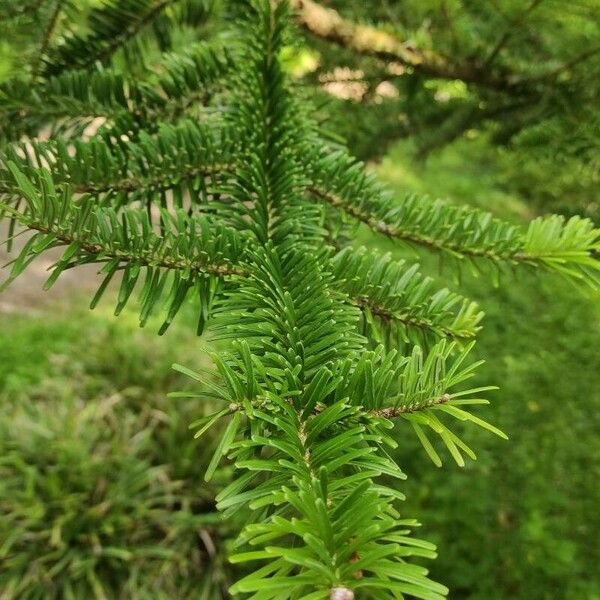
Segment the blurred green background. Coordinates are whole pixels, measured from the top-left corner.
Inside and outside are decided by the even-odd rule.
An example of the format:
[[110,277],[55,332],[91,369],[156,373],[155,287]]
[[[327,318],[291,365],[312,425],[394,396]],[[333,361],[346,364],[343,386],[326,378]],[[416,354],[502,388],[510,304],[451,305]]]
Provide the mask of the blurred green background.
[[[212,501],[221,481],[207,486],[201,478],[212,448],[210,438],[194,441],[187,425],[205,410],[200,399],[166,399],[167,392],[189,385],[168,367],[173,361],[195,368],[203,363],[203,344],[181,318],[163,338],[155,337],[152,325],[141,331],[132,312],[113,318],[108,299],[92,314],[86,308],[90,296],[60,281],[50,299],[44,299],[34,277],[30,286],[13,288],[0,299],[0,572],[40,551],[53,574],[74,581],[83,573],[97,597],[113,598],[111,588],[126,598],[216,598],[226,593],[228,569],[222,554],[233,525],[220,522]],[[486,277],[458,276],[426,256],[422,261],[441,282],[479,301],[486,313],[477,353],[488,361],[478,374],[479,385],[500,385],[485,416],[510,436],[507,442],[467,427],[463,436],[479,457],[461,470],[449,461],[436,470],[411,436],[400,437],[399,463],[408,475],[404,513],[423,522],[422,536],[439,544],[439,557],[431,566],[433,577],[451,587],[450,598],[482,600],[599,600],[600,528],[598,484],[600,477],[600,305],[596,296],[554,277],[531,277],[531,273],[504,274],[495,288]],[[598,171],[584,152],[540,152],[540,145],[499,143],[499,133],[513,125],[510,119],[473,123],[422,153],[438,123],[434,118],[420,129],[403,127],[382,144],[382,128],[400,109],[393,98],[364,107],[364,102],[328,98],[329,127],[349,140],[354,151],[366,160],[399,196],[413,192],[477,206],[518,223],[550,210],[598,216]],[[544,41],[567,53],[569,40],[561,35],[588,36],[597,32],[597,14],[582,34],[573,21],[562,29],[546,15]],[[453,102],[481,102],[458,84],[423,82],[421,105],[436,94],[449,93]],[[19,38],[0,42],[0,81],[19,70]],[[37,581],[38,598],[53,598],[53,584],[34,569],[27,575]],[[588,72],[577,82],[596,98],[599,82]],[[300,66],[313,55],[303,47],[294,49],[292,67]],[[358,242],[400,252],[360,231]],[[558,117],[553,113],[531,124],[536,135]],[[519,53],[531,40],[520,32],[509,51]],[[19,598],[19,594],[2,588],[0,574],[0,599]],[[424,26],[415,40],[425,42],[432,32]],[[600,10],[600,4],[583,0],[575,5]],[[394,3],[384,2],[379,7],[383,19]],[[468,33],[485,37],[485,31],[472,26]],[[426,2],[412,18],[422,20]],[[593,137],[598,131],[578,124]],[[506,11],[519,3],[504,2]]]

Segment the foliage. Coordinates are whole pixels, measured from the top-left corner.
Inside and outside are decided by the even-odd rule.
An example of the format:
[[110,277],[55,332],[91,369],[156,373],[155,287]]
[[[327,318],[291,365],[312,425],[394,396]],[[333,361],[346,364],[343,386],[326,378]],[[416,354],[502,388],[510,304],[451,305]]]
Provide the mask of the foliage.
[[[232,41],[224,57],[221,40],[210,40],[194,58],[162,53],[151,66],[141,49],[148,43],[171,51],[171,30],[204,20],[210,9],[196,11],[189,2],[133,0],[122,5],[110,1],[91,9],[84,32],[64,34],[57,45],[51,43],[60,3],[50,17],[39,57],[30,70],[4,85],[0,101],[7,132],[1,158],[1,209],[10,223],[9,239],[19,226],[33,233],[12,262],[11,282],[38,256],[52,249],[64,248],[46,284],[51,286],[65,270],[98,263],[105,277],[91,304],[96,307],[114,275],[121,275],[116,312],[123,310],[138,289],[141,325],[162,305],[165,309],[163,333],[191,296],[197,301],[198,333],[206,329],[226,347],[212,355],[215,373],[177,365],[175,369],[204,384],[200,394],[216,410],[195,423],[198,437],[219,424],[222,428],[204,477],[211,481],[225,455],[233,459],[235,477],[215,498],[224,515],[244,514],[245,521],[230,559],[236,563],[263,563],[233,584],[231,593],[250,593],[254,599],[305,598],[443,598],[448,588],[431,580],[419,559],[435,557],[434,546],[411,534],[416,522],[399,513],[401,469],[388,453],[398,445],[393,430],[408,423],[433,463],[441,465],[438,441],[459,466],[476,455],[459,432],[465,422],[505,438],[503,433],[478,415],[492,386],[467,386],[481,362],[468,359],[481,315],[473,303],[444,289],[439,292],[413,267],[344,248],[352,221],[409,247],[423,248],[476,272],[504,272],[510,268],[557,273],[572,282],[598,288],[598,232],[586,218],[536,218],[525,230],[480,210],[414,197],[396,200],[357,162],[323,133],[312,117],[310,102],[290,83],[280,55],[293,39],[287,2],[231,2],[225,19]],[[404,324],[422,329],[423,348],[415,335],[401,335]],[[50,142],[38,140],[48,119],[52,122]],[[25,119],[15,120],[19,105],[25,105]],[[191,104],[200,124],[189,123]],[[401,354],[395,346],[400,335],[406,344]],[[94,132],[88,127],[100,115],[103,119]],[[173,154],[188,168],[174,168]],[[388,281],[402,272],[405,282]],[[163,110],[174,101],[179,110]]]
[[[423,522],[442,550],[431,571],[449,586],[455,598],[577,599],[597,597],[599,588],[595,569],[594,532],[597,528],[593,474],[598,471],[594,417],[600,400],[595,350],[599,324],[598,302],[594,294],[574,302],[571,285],[559,280],[538,280],[533,286],[528,278],[521,277],[493,289],[482,279],[464,278],[461,289],[486,307],[484,326],[478,336],[478,355],[496,357],[481,367],[475,383],[502,382],[495,396],[495,423],[511,437],[508,444],[477,431],[463,431],[471,445],[478,449],[478,461],[467,465],[467,470],[449,469],[442,474],[429,471],[412,439],[400,440],[399,456],[412,456],[406,467],[406,503],[416,514],[425,515]],[[399,144],[377,169],[380,176],[397,191],[418,193],[424,189],[458,203],[467,198],[476,205],[490,202],[499,216],[519,222],[532,211],[520,196],[506,193],[502,184],[503,164],[485,159],[493,150],[482,140],[456,142],[432,157],[426,165],[410,163],[411,148]]]
[[[594,0],[566,4],[551,0],[471,2],[452,0],[427,0],[396,2],[349,2],[345,0],[324,3],[298,0],[299,17],[312,58],[311,67],[303,70],[302,79],[314,85],[320,102],[329,107],[323,114],[332,129],[346,138],[353,153],[365,160],[380,159],[396,140],[411,138],[416,156],[422,159],[458,139],[485,134],[493,143],[486,150],[507,165],[508,184],[547,210],[558,210],[570,215],[578,213],[598,217],[598,103],[600,63],[600,33]],[[307,50],[300,45],[297,50],[299,57]]]
[[[478,460],[461,469],[429,470],[426,458],[409,438],[399,439],[398,457],[412,457],[403,463],[409,477],[403,484],[408,512],[423,515],[424,533],[435,540],[442,551],[432,567],[436,578],[448,584],[456,598],[555,598],[557,588],[565,599],[594,598],[597,588],[593,548],[597,516],[593,473],[596,467],[589,457],[595,425],[589,418],[598,402],[598,378],[594,368],[598,317],[595,298],[583,299],[574,306],[570,285],[554,280],[539,282],[516,281],[509,287],[491,289],[484,280],[465,280],[465,289],[487,307],[485,326],[480,336],[480,353],[499,357],[480,367],[479,383],[502,381],[494,403],[495,420],[510,436],[510,442],[466,431],[471,446],[478,449]],[[175,323],[166,337],[156,341],[148,331],[136,330],[136,312],[127,309],[114,321],[107,307],[87,314],[71,308],[67,319],[61,318],[50,306],[42,318],[1,316],[4,335],[0,344],[0,380],[2,384],[3,423],[10,424],[16,413],[12,404],[30,399],[44,419],[61,403],[75,396],[88,403],[100,402],[121,390],[121,399],[115,406],[137,413],[143,407],[181,419],[171,453],[163,452],[164,445],[152,442],[153,463],[167,465],[186,454],[188,466],[178,467],[176,479],[184,480],[192,498],[206,486],[200,480],[211,453],[207,439],[202,437],[198,446],[191,438],[186,424],[202,410],[202,400],[162,401],[165,391],[182,384],[167,367],[169,360],[189,361],[196,347],[183,322]],[[436,193],[463,196],[466,188],[487,198],[497,193],[484,169],[472,174],[466,167],[473,164],[464,147],[446,149],[424,172],[405,166],[400,173],[403,187],[408,180],[413,192],[428,184]],[[406,154],[397,149],[380,171],[392,185],[399,161],[406,161]],[[515,197],[502,199],[502,206],[513,206],[516,215],[522,211]],[[122,419],[111,424],[109,435],[117,437]],[[211,526],[210,535],[217,543],[219,530]],[[454,165],[465,159],[465,169],[453,171]],[[436,181],[432,171],[449,175]],[[177,452],[189,443],[191,452]],[[205,448],[205,458],[200,461],[198,452]],[[557,379],[556,372],[571,374]],[[73,306],[86,299],[74,298]]]
[[[2,415],[0,431],[0,522],[2,570],[0,588],[6,598],[173,598],[219,598],[228,576],[223,560],[220,538],[225,531],[214,509],[214,491],[200,484],[199,463],[206,462],[211,455],[189,436],[188,422],[200,408],[198,401],[177,402],[164,399],[165,391],[177,381],[164,366],[164,350],[135,332],[133,317],[109,326],[104,314],[91,321],[76,313],[68,319],[55,318],[52,324],[19,318],[2,324],[7,337],[0,352],[27,377],[16,375],[15,369],[3,370],[0,380]],[[176,332],[174,340],[180,352],[189,347],[189,337]],[[36,350],[35,339],[43,340],[43,347]]]
[[598,88],[593,83],[600,65],[599,31],[592,1],[566,5],[546,0],[523,2],[507,0],[491,3],[467,3],[450,0],[431,0],[399,3],[383,2],[356,3],[339,0],[322,5],[311,0],[298,1],[299,18],[312,44],[320,54],[320,62],[312,76],[324,80],[333,74],[341,75],[340,66],[352,68],[355,79],[363,84],[359,100],[367,112],[369,105],[388,102],[396,107],[396,117],[373,125],[384,132],[387,124],[398,134],[403,129],[397,117],[401,113],[407,121],[404,126],[420,138],[420,151],[425,152],[455,139],[470,129],[481,129],[487,121],[495,126],[497,141],[506,142],[517,135],[542,146],[548,141],[558,154],[594,138],[582,133],[588,123],[595,122],[593,107],[597,101]]

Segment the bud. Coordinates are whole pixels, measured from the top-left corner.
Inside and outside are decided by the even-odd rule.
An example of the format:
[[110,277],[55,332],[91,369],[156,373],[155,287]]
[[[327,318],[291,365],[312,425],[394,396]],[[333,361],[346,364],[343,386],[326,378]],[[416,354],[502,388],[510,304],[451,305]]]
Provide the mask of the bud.
[[331,589],[330,600],[354,600],[354,595],[353,591],[345,587],[340,586]]

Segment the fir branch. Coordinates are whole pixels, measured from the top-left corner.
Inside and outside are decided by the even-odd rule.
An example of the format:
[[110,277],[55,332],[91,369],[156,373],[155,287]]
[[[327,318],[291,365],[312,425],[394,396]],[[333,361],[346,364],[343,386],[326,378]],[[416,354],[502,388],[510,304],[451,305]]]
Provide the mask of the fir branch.
[[[379,443],[390,442],[378,418],[366,415],[343,400],[330,402],[319,412],[310,412],[310,408],[332,392],[338,379],[324,368],[304,392],[302,409],[294,398],[286,398],[275,392],[290,374],[272,371],[251,355],[249,347],[243,341],[237,345],[239,357],[214,357],[225,384],[220,394],[229,407],[196,422],[201,434],[235,408],[236,412],[227,427],[226,442],[218,447],[212,462],[228,452],[234,456],[236,469],[249,472],[225,488],[217,497],[219,508],[229,514],[248,501],[273,515],[257,523],[248,525],[242,533],[240,544],[248,544],[262,549],[236,554],[230,558],[235,563],[266,559],[268,564],[237,582],[231,592],[251,592],[260,589],[268,599],[278,595],[278,580],[268,577],[275,568],[285,579],[287,589],[300,594],[320,590],[327,594],[339,589],[358,590],[357,573],[361,582],[370,581],[375,588],[387,589],[406,581],[407,558],[412,555],[432,557],[433,546],[419,540],[414,543],[425,552],[414,549],[410,539],[404,538],[405,543],[394,537],[396,526],[390,515],[395,500],[403,496],[393,488],[375,484],[372,478],[381,475],[403,480],[405,474],[379,449]],[[426,578],[426,571],[410,568],[414,593],[428,588],[430,597],[440,600],[446,589]],[[400,569],[382,574],[380,564],[371,560],[382,548]],[[271,476],[254,487],[252,474],[261,472]],[[361,536],[356,536],[355,518],[361,521]],[[243,424],[239,407],[246,411],[248,422]],[[197,380],[198,374],[177,367]],[[251,427],[254,433],[249,439],[246,432]],[[283,538],[294,537],[293,546]],[[280,546],[272,546],[274,540],[280,540]],[[234,441],[241,431],[243,439]],[[357,502],[362,508],[357,515]],[[265,447],[270,450],[265,459]]]
[[298,251],[268,247],[263,250],[250,251],[251,259],[248,266],[249,276],[244,287],[227,290],[222,300],[216,303],[211,330],[216,339],[246,339],[255,355],[262,357],[268,367],[279,369],[285,366],[293,371],[297,367],[301,368],[294,378],[298,385],[310,379],[319,368],[335,358],[343,357],[361,347],[364,339],[356,333],[358,315],[356,310],[328,293],[329,278],[320,263],[320,257],[308,256]]
[[[258,225],[254,232],[260,247],[250,253],[250,275],[244,287],[230,292],[221,306],[216,307],[217,319],[212,328],[222,335],[245,339],[237,344],[239,352],[229,360],[216,359],[227,386],[224,397],[228,407],[210,418],[203,429],[231,411],[232,403],[243,404],[254,433],[248,436],[248,426],[241,425],[241,413],[235,410],[206,474],[210,478],[222,456],[233,449],[237,468],[262,471],[273,475],[255,488],[246,489],[252,479],[243,479],[246,485],[232,484],[219,497],[220,508],[234,511],[250,496],[263,506],[281,505],[276,518],[247,526],[241,538],[264,549],[231,557],[236,562],[263,558],[269,564],[233,585],[231,592],[260,592],[265,599],[276,598],[284,582],[288,594],[301,595],[318,590],[328,594],[341,587],[350,590],[357,570],[344,547],[353,543],[354,529],[349,522],[352,505],[348,498],[358,498],[356,484],[345,485],[338,471],[344,467],[402,477],[401,471],[385,456],[374,457],[375,448],[364,428],[351,437],[345,434],[344,420],[351,420],[358,411],[342,400],[310,419],[315,406],[335,389],[343,378],[334,376],[329,366],[348,361],[364,341],[352,333],[356,315],[328,293],[328,276],[322,265],[325,254],[306,253],[308,238],[299,233],[291,244],[289,228],[283,236],[276,218],[294,201],[299,202],[295,151],[281,155],[287,135],[287,110],[291,112],[276,55],[281,45],[280,23],[285,9],[283,2],[274,8],[267,2],[260,2],[248,47],[259,49],[256,62],[241,87],[243,114],[253,119],[256,132],[246,147],[243,197],[253,199],[252,216]],[[378,488],[360,500],[368,509],[369,536],[356,548],[364,562],[364,578],[383,588],[375,581],[380,573],[367,562],[372,551],[385,545],[378,524],[388,531],[394,523],[383,525],[396,493]],[[423,578],[424,572],[412,579],[417,587],[433,586],[432,598],[441,598],[446,589]],[[280,547],[264,546],[264,537],[271,542],[284,536],[294,536],[294,548],[285,543]],[[264,412],[251,404],[257,396],[269,396],[270,408]],[[318,553],[302,533],[308,533],[322,551]],[[386,582],[404,578],[400,573],[383,577]],[[270,449],[271,460],[262,459],[265,446]],[[244,437],[238,444],[234,440],[241,428]],[[397,547],[389,543],[388,552],[395,555]],[[291,147],[297,152],[302,146],[296,141]],[[360,460],[368,455],[373,458],[368,463]],[[331,441],[336,441],[332,457]]]
[[192,202],[196,202],[207,182],[226,175],[233,168],[234,146],[232,133],[186,120],[174,126],[161,124],[157,133],[151,134],[141,131],[136,142],[130,142],[126,145],[116,144],[98,137],[88,142],[80,142],[73,146],[60,140],[45,142],[28,142],[8,146],[0,157],[0,165],[4,164],[4,170],[0,169],[0,194],[14,199],[18,196],[19,189],[6,166],[10,161],[17,164],[20,170],[34,178],[38,169],[45,168],[52,169],[54,183],[67,183],[75,193],[92,193],[105,205],[131,203],[137,200],[145,201],[151,193],[170,191],[177,195],[179,208],[183,206],[183,197],[187,191]]
[[[389,340],[389,347],[397,347],[400,339],[421,343],[431,338],[447,337],[462,340],[472,339],[479,329],[479,323],[483,316],[476,303],[468,300],[446,289],[436,290],[432,278],[421,276],[416,265],[409,265],[404,261],[393,261],[389,254],[381,255],[367,252],[365,248],[345,248],[333,258],[333,273],[336,283],[365,314],[365,325],[370,325],[369,336],[380,341],[384,338]],[[372,316],[381,324],[380,332],[373,321]]]
[[[93,237],[88,238],[77,234],[67,233],[60,228],[52,228],[18,215],[17,220],[28,229],[48,235],[62,245],[69,246],[75,244],[86,256],[83,262],[109,262],[113,259],[126,264],[135,263],[144,266],[149,266],[181,271],[204,273],[221,277],[237,275],[242,276],[247,276],[247,272],[238,267],[207,264],[200,264],[193,258],[177,256],[172,258],[164,255],[169,254],[168,245],[157,237],[148,239],[147,249],[134,251],[120,250],[105,240],[97,240]],[[0,209],[8,211],[10,207],[0,204]]]
[[[220,217],[238,229],[249,230],[256,238],[259,245],[272,245],[283,252],[287,246],[310,245],[319,246],[325,234],[322,225],[322,216],[319,207],[310,206],[303,197],[305,181],[303,158],[310,149],[309,133],[315,132],[315,123],[308,118],[304,105],[293,102],[279,58],[283,21],[275,26],[264,24],[264,39],[242,38],[249,53],[245,58],[251,66],[246,69],[238,69],[232,77],[231,86],[233,93],[233,104],[224,114],[227,125],[232,128],[240,142],[237,154],[237,177],[222,187],[223,195],[214,207]],[[238,19],[247,20],[246,3],[241,3]],[[277,10],[282,12],[288,9],[284,1]]]
[[[193,180],[198,177],[209,177],[223,173],[231,169],[232,165],[227,163],[221,164],[191,166],[185,169],[177,171],[177,179],[167,173],[156,173],[154,177],[139,179],[134,177],[118,178],[113,181],[86,182],[72,186],[73,191],[78,194],[91,194],[95,196],[111,193],[128,195],[134,192],[142,196],[154,191],[165,191],[172,190],[177,183]],[[18,194],[19,188],[3,182],[0,186],[0,195],[14,196]],[[69,182],[68,178],[65,183]]]
[[460,332],[444,325],[438,326],[434,325],[431,321],[413,316],[407,313],[396,313],[382,308],[367,298],[352,298],[353,303],[363,311],[367,310],[374,316],[385,322],[389,325],[393,323],[400,324],[408,328],[416,328],[426,335],[432,333],[438,336],[461,340],[468,340],[474,337],[476,333],[466,332]]
[[149,0],[127,0],[123,2],[107,1],[103,6],[93,9],[89,17],[90,27],[92,31],[90,35],[81,37],[75,34],[67,38],[64,42],[46,62],[45,75],[56,75],[68,69],[78,68],[87,69],[99,61],[104,62],[136,35],[160,16],[170,6],[174,4],[180,0],[161,0],[155,3]]
[[[397,239],[423,246],[436,251],[447,251],[451,253],[478,258],[483,257],[496,261],[513,258],[516,252],[503,255],[492,250],[465,247],[461,244],[443,241],[431,236],[423,235],[419,231],[406,228],[389,223],[357,207],[347,203],[343,198],[318,187],[310,187],[308,191],[336,208],[341,209],[355,219],[365,224],[374,231],[392,239]],[[524,256],[520,257],[525,260]]]
[[[233,562],[264,561],[234,585],[231,593],[250,593],[265,600],[288,597],[350,600],[355,593],[378,597],[406,596],[442,600],[446,593],[412,557],[435,558],[433,545],[406,537],[406,522],[400,521],[395,502],[404,497],[394,483],[406,477],[384,448],[396,446],[392,428],[408,422],[435,465],[442,462],[428,435],[434,435],[460,466],[475,453],[454,431],[454,423],[465,420],[503,437],[502,433],[470,410],[488,401],[478,395],[493,388],[465,386],[481,363],[468,361],[481,316],[476,304],[445,289],[439,290],[412,265],[349,247],[334,255],[323,239],[343,240],[331,205],[389,237],[436,250],[471,263],[542,265],[576,279],[594,281],[598,267],[589,254],[598,248],[598,233],[587,221],[556,217],[534,221],[525,232],[479,211],[416,199],[395,202],[357,162],[325,145],[305,105],[294,96],[280,58],[286,42],[287,3],[255,0],[232,3],[240,50],[235,63],[205,47],[190,59],[191,54],[163,55],[164,70],[139,82],[113,71],[71,71],[68,67],[106,59],[130,40],[140,40],[141,30],[176,0],[113,0],[92,11],[90,35],[71,39],[47,66],[64,72],[36,88],[3,95],[9,120],[25,106],[23,131],[31,132],[45,122],[44,108],[77,120],[85,108],[98,107],[115,119],[91,142],[69,139],[17,144],[5,150],[0,180],[4,195],[0,210],[34,233],[12,263],[11,280],[49,248],[64,248],[47,281],[50,286],[64,270],[86,264],[102,264],[103,281],[91,303],[94,307],[116,274],[121,276],[115,311],[120,312],[139,289],[141,325],[159,305],[165,305],[164,332],[190,295],[198,302],[198,332],[212,318],[212,337],[230,340],[229,351],[213,356],[219,377],[205,377],[181,366],[176,369],[203,383],[201,392],[223,406],[193,424],[198,436],[220,422],[226,422],[204,477],[211,480],[225,456],[233,460],[236,475],[215,499],[225,518],[247,507],[252,511],[238,540]],[[182,121],[169,125],[163,121],[178,118],[189,100],[227,76],[230,103],[215,114],[216,126]],[[428,57],[402,46],[417,71]],[[192,8],[182,18],[197,19]],[[405,356],[396,350],[407,341]],[[160,231],[153,219],[160,214]]]
[[[117,259],[126,262],[138,261],[142,264],[191,271],[203,271],[220,276],[242,274],[246,271],[227,263],[242,252],[242,240],[234,233],[220,226],[215,233],[208,235],[208,223],[204,217],[188,217],[183,211],[173,216],[163,212],[163,218],[170,229],[160,236],[153,232],[146,210],[130,210],[118,221],[113,210],[98,208],[93,197],[88,195],[75,199],[70,188],[56,189],[47,170],[39,170],[39,187],[35,187],[13,162],[8,165],[22,196],[26,201],[26,206],[20,210],[6,204],[0,204],[1,211],[11,214],[25,227],[47,234],[62,244],[76,244],[85,253],[102,261]],[[181,234],[187,231],[187,247]],[[213,258],[224,264],[211,264]]]
[[363,223],[376,232],[387,237],[430,249],[458,259],[467,259],[476,266],[481,259],[497,266],[521,264],[549,269],[594,287],[600,285],[600,263],[592,256],[600,244],[600,231],[587,219],[576,217],[566,220],[559,216],[534,219],[524,231],[483,211],[413,196],[400,201],[392,198],[376,180],[374,176],[365,172],[362,165],[341,152],[324,153],[315,163],[308,191],[315,197],[343,211],[354,219]]
[[138,20],[125,29],[119,36],[114,37],[108,45],[94,55],[89,55],[86,59],[80,66],[84,68],[88,67],[97,61],[103,61],[114,53],[119,48],[124,45],[127,40],[134,37],[141,29],[145,27],[161,14],[168,6],[179,0],[163,0],[152,7],[145,13],[140,16]]
[[[425,411],[435,406],[448,403],[452,398],[451,394],[445,393],[438,397],[425,400],[416,401],[412,403],[394,407],[387,407],[368,411],[364,414],[370,417],[376,417],[390,419],[395,419],[405,414],[414,413]],[[269,396],[257,396],[251,404],[253,410],[262,409],[269,405]],[[232,414],[239,412],[247,412],[247,405],[242,402],[231,402],[227,408],[227,413]],[[309,416],[314,417],[326,410],[327,406],[320,404],[315,407],[313,411]],[[186,370],[177,365],[178,369],[185,374]],[[303,429],[305,424],[303,423]]]
[[[428,429],[442,440],[459,466],[464,466],[463,454],[475,460],[475,453],[434,413],[439,413],[461,421],[469,421],[505,439],[506,435],[492,425],[463,408],[488,403],[485,399],[475,397],[479,393],[496,389],[494,385],[464,390],[463,384],[471,378],[483,361],[467,364],[467,359],[474,345],[474,341],[459,350],[457,343],[442,340],[425,352],[416,345],[407,357],[398,358],[394,352],[384,353],[379,349],[368,355],[356,365],[347,384],[341,386],[336,392],[337,397],[348,396],[350,404],[359,406],[362,413],[391,419],[402,418],[412,425],[425,450],[437,466],[441,465],[441,460],[423,429]],[[371,389],[371,381],[378,381],[378,387]],[[460,385],[460,391],[453,390]]]
[[56,189],[47,171],[41,169],[37,188],[13,163],[10,168],[25,200],[25,206],[16,208],[0,202],[0,211],[12,215],[17,222],[35,232],[12,263],[12,269],[5,286],[17,278],[36,257],[51,248],[62,246],[66,248],[61,258],[55,263],[45,287],[51,286],[66,269],[89,263],[103,263],[104,279],[92,301],[92,308],[96,305],[117,271],[122,274],[116,309],[117,314],[126,306],[137,284],[141,272],[145,271],[146,277],[141,292],[140,324],[144,325],[161,301],[166,300],[166,316],[159,333],[164,333],[181,307],[190,290],[196,288],[201,306],[197,331],[201,333],[209,316],[215,290],[215,282],[233,276],[247,274],[241,260],[245,249],[245,242],[237,233],[201,217],[190,217],[182,211],[172,214],[162,211],[163,234],[155,233],[146,209],[128,209],[118,216],[114,210],[96,207],[93,196],[84,196],[74,199],[68,186]]
[[2,134],[10,139],[19,138],[24,132],[34,136],[50,120],[55,122],[61,119],[67,123],[104,117],[110,120],[112,126],[121,119],[125,119],[127,125],[123,132],[130,132],[144,126],[151,127],[160,122],[175,120],[199,100],[207,101],[218,82],[232,68],[233,62],[230,53],[219,44],[198,43],[177,54],[165,54],[154,72],[145,79],[131,78],[111,69],[85,71],[73,70],[51,77],[34,86],[18,79],[0,86],[0,119],[4,124]]
[[[112,192],[129,194],[133,192],[138,192],[141,194],[146,194],[152,191],[163,191],[172,190],[178,181],[172,177],[170,178],[168,173],[157,173],[156,176],[145,180],[130,178],[118,179],[113,182],[103,183],[84,183],[74,188],[77,193],[90,193],[95,195]],[[221,174],[231,169],[232,165],[227,163],[217,164],[211,165],[200,165],[184,169],[177,172],[177,179],[180,181],[191,181],[199,176],[206,177]]]

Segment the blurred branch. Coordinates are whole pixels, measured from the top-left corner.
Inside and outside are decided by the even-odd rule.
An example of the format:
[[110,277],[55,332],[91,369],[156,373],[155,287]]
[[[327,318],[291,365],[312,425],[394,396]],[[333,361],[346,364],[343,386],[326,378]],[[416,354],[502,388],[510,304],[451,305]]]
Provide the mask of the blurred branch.
[[36,14],[47,0],[36,0],[29,3],[24,3],[20,5],[6,7],[2,6],[0,9],[0,16],[4,19],[11,19],[25,14],[30,15]]
[[440,9],[448,28],[452,42],[453,51],[456,51],[460,46],[460,45],[455,25],[448,6],[446,0],[440,0]]
[[585,51],[579,54],[569,61],[544,74],[535,77],[528,80],[529,82],[536,81],[540,81],[557,77],[560,74],[586,61],[596,55],[600,54],[600,46],[596,46]]
[[483,62],[471,61],[455,63],[436,51],[417,49],[388,32],[373,26],[355,23],[341,16],[336,10],[325,7],[312,0],[290,0],[301,26],[312,35],[362,54],[374,57],[385,62],[395,62],[411,68],[416,72],[432,77],[451,80],[457,80],[505,92],[520,93],[529,93],[531,84],[551,79],[600,53],[600,46],[586,50],[571,60],[544,74],[530,77],[503,69],[502,72],[489,70],[491,66],[516,29],[544,0],[533,0],[528,6],[516,19],[512,19],[506,30]]
[[343,18],[337,11],[322,6],[312,0],[292,0],[292,6],[296,9],[298,22],[313,35],[366,55],[372,56],[387,62],[398,62],[419,72],[433,77],[454,80],[458,79],[466,82],[502,90],[513,88],[513,77],[507,75],[501,76],[482,69],[475,63],[454,64],[433,50],[421,50],[413,48],[392,34],[369,25],[358,24]]
[[483,109],[475,106],[469,106],[465,107],[461,110],[457,110],[455,114],[451,114],[446,120],[437,127],[435,134],[430,137],[430,139],[419,145],[416,156],[418,160],[423,160],[432,152],[438,148],[450,143],[460,137],[469,129],[488,120],[525,108],[530,105],[535,104],[535,97]]
[[88,68],[98,61],[102,62],[112,56],[118,50],[124,46],[129,40],[133,38],[143,29],[154,22],[163,13],[178,0],[162,0],[144,13],[140,14],[139,18],[135,20],[128,26],[123,28],[121,32],[110,39],[108,44],[99,48],[93,48],[89,55],[77,66],[81,68]]
[[41,45],[33,66],[32,73],[32,77],[35,78],[38,73],[44,56],[47,50],[49,45],[63,7],[63,4],[62,0],[57,0],[53,11],[50,17],[44,32]]
[[484,60],[482,68],[487,68],[492,64],[504,46],[505,46],[512,36],[517,28],[523,23],[524,19],[530,15],[544,0],[532,0],[531,4],[521,13],[514,19],[511,19],[505,31],[491,51],[486,60]]

